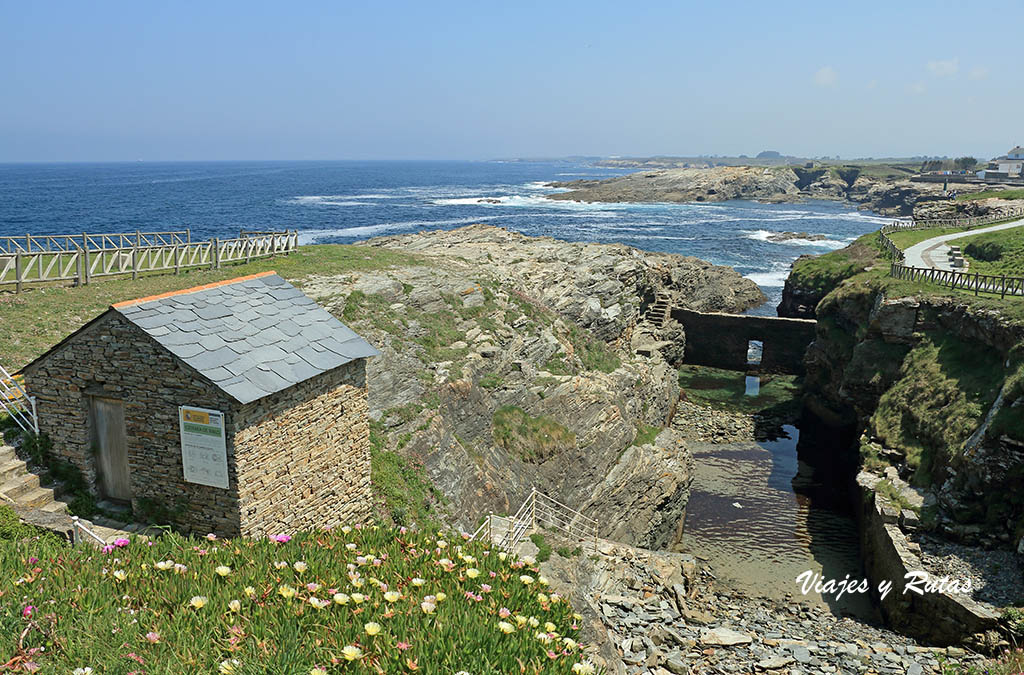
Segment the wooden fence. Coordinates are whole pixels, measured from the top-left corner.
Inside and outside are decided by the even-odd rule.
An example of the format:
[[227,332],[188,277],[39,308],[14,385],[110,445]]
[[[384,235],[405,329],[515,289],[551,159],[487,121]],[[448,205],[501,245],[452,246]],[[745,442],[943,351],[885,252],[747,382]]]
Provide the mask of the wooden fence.
[[980,293],[989,293],[999,295],[1001,299],[1007,296],[1024,296],[1024,277],[986,275],[955,270],[911,267],[902,264],[905,259],[904,252],[888,237],[889,233],[907,230],[959,227],[969,229],[984,225],[1024,218],[1024,209],[1016,209],[1008,212],[1004,211],[996,215],[954,219],[935,219],[906,222],[897,221],[889,225],[883,226],[879,231],[879,242],[885,255],[891,259],[890,276],[899,279],[914,281],[926,281],[950,288],[971,291],[976,295]]
[[128,233],[0,237],[0,288],[13,286],[18,293],[26,284],[69,281],[77,285],[87,284],[95,278],[130,274],[134,280],[139,274],[172,271],[176,274],[185,269],[202,268],[217,269],[225,264],[240,263],[295,251],[298,246],[298,231],[241,231],[239,238],[192,241],[190,230],[174,232]]
[[1024,296],[1024,277],[1014,277],[986,275],[975,273],[927,268],[909,267],[897,262],[891,263],[890,276],[911,281],[926,281],[951,288],[973,291],[976,296],[981,292],[999,295],[1002,299],[1008,296]]

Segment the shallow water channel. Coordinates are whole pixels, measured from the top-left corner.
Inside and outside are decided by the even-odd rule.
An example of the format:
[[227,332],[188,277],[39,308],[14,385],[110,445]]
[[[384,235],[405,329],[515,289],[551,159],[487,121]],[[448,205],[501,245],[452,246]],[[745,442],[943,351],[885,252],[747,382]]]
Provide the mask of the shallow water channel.
[[689,442],[696,466],[682,539],[674,549],[695,555],[709,563],[720,584],[753,595],[782,600],[791,594],[793,602],[821,604],[836,612],[868,619],[877,616],[867,595],[845,596],[838,601],[812,592],[803,596],[795,578],[806,569],[842,581],[849,573],[851,580],[864,578],[859,552],[856,522],[845,510],[845,498],[840,490],[816,481],[813,468],[797,459],[798,428],[784,425],[785,437],[773,441],[718,444]]

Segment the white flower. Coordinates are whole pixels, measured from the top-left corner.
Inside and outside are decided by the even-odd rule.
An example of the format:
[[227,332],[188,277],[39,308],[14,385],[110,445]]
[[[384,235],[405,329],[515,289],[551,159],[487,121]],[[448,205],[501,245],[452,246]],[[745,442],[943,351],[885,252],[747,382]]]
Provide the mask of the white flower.
[[302,561],[298,561],[293,564],[294,570],[298,573],[304,573],[307,569],[307,564]]
[[422,586],[426,583],[424,579],[420,578],[414,578],[410,581],[412,585],[417,587]]
[[71,675],[90,675],[93,673],[93,669],[90,667],[81,667],[73,670]]
[[433,614],[437,606],[433,603],[428,601],[424,601],[420,603],[421,610],[425,613],[428,614]]
[[596,671],[595,667],[588,662],[580,662],[572,665],[572,672],[577,675],[593,675]]

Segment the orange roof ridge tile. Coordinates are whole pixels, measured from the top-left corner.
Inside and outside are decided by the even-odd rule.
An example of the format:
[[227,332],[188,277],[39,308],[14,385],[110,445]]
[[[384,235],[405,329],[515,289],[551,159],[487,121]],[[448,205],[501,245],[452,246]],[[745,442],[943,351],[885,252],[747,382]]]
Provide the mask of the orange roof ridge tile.
[[188,288],[121,302],[111,305],[116,309],[145,303],[170,297],[198,292],[214,288],[233,284],[276,274],[276,271],[268,271],[254,274]]

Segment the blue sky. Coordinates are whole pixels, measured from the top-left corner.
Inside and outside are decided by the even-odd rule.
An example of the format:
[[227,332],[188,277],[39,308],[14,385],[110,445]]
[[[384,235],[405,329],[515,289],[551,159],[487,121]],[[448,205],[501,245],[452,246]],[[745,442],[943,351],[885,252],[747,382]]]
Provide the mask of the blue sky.
[[1017,34],[1024,20],[1024,3],[991,1],[973,6],[939,2],[788,3],[548,2],[177,2],[35,2],[0,0],[0,161],[254,159],[481,159],[516,156],[693,154],[754,154],[766,148],[803,156],[995,155],[1024,140],[1024,71]]

